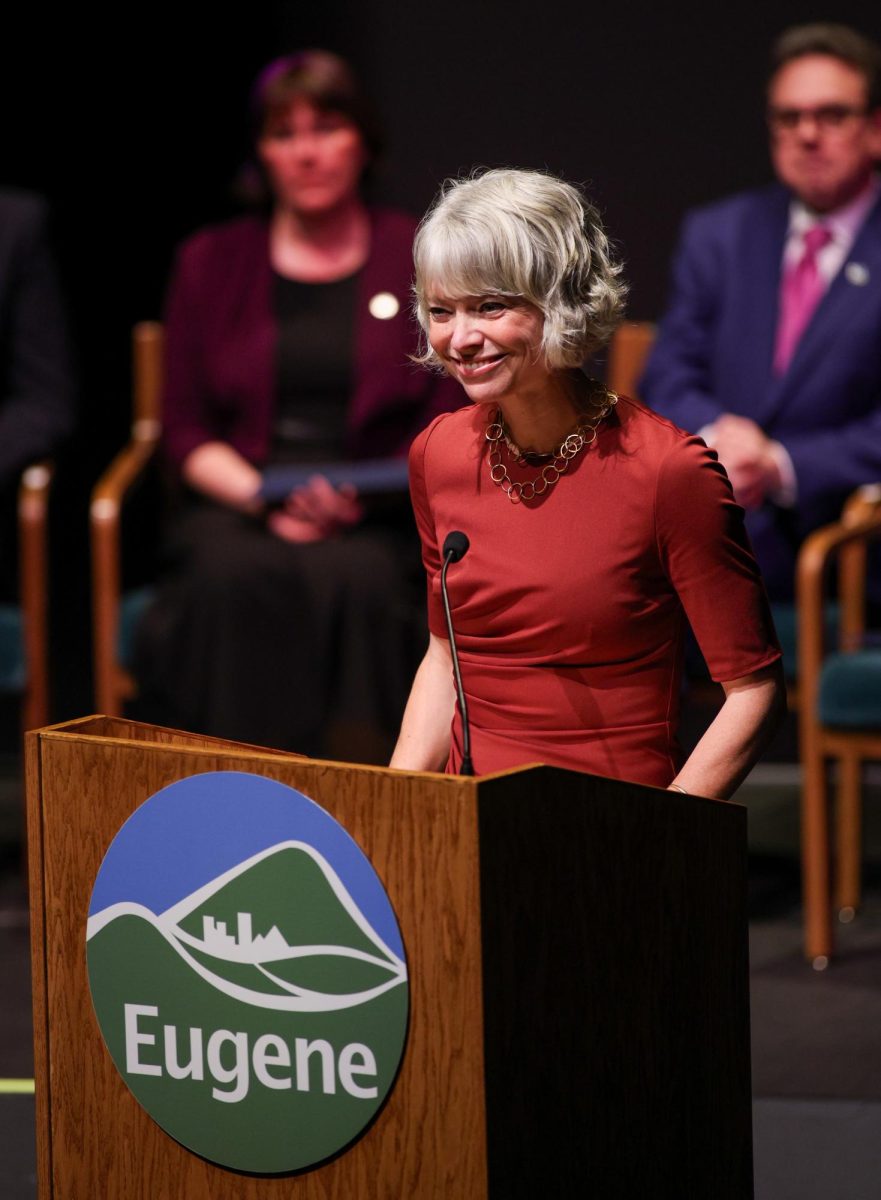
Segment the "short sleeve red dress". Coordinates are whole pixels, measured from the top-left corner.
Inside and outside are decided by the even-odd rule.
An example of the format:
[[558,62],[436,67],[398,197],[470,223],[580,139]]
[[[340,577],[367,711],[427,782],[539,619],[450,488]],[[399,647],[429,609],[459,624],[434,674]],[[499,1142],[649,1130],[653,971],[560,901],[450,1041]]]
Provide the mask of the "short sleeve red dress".
[[[410,453],[411,490],[427,575],[430,631],[447,637],[440,592],[441,545],[450,530],[463,530],[470,540],[470,551],[448,573],[450,598],[472,728],[472,759],[479,774],[539,762],[665,787],[682,763],[676,736],[684,639],[689,621],[715,681],[733,680],[769,665],[781,656],[764,589],[728,479],[712,450],[638,403],[623,397],[599,429],[597,440],[541,498],[515,504],[491,481],[487,464],[487,407],[475,405],[438,418],[415,440]],[[461,732],[458,710],[453,722],[449,771],[461,763]],[[535,467],[521,470],[523,480],[536,475]]]

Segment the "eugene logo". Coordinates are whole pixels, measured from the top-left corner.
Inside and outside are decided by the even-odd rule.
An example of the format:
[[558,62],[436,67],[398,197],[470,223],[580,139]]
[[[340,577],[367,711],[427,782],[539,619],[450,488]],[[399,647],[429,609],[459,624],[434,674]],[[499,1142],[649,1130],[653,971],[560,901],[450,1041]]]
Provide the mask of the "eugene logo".
[[105,1043],[128,1087],[151,1116],[176,1140],[215,1163],[256,1174],[300,1170],[335,1154],[365,1131],[393,1084],[404,1048],[409,998],[406,964],[396,919],[382,885],[364,854],[331,816],[299,792],[266,778],[235,772],[201,774],[172,784],[146,801],[123,826],[106,855],[94,887],[87,929],[88,969],[94,1007]]

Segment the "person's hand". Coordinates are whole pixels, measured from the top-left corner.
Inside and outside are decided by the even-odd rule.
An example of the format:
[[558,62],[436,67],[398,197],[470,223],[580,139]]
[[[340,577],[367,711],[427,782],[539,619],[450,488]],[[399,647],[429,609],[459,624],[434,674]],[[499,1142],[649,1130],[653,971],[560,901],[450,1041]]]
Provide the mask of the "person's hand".
[[354,486],[346,485],[336,488],[324,477],[316,475],[303,487],[295,489],[288,497],[283,507],[271,512],[267,518],[267,526],[277,536],[294,543],[311,543],[325,540],[360,521],[363,516],[363,509]]
[[738,501],[745,508],[759,508],[765,499],[780,489],[782,483],[778,461],[773,451],[773,443],[753,420],[733,414],[723,414],[713,425],[713,446],[726,470]]

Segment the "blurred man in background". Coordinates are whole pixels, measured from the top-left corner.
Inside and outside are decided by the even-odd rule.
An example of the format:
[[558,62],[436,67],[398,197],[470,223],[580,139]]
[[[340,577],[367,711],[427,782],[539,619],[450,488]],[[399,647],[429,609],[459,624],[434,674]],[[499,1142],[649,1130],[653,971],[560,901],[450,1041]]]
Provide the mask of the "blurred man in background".
[[881,157],[881,48],[844,25],[816,24],[790,28],[775,42],[767,98],[771,156],[778,183],[766,189],[738,194],[687,216],[674,262],[671,298],[640,391],[651,407],[714,446],[748,515],[751,537],[773,600],[792,597],[796,549],[808,531],[836,517],[849,491],[881,477],[881,183],[875,169]]

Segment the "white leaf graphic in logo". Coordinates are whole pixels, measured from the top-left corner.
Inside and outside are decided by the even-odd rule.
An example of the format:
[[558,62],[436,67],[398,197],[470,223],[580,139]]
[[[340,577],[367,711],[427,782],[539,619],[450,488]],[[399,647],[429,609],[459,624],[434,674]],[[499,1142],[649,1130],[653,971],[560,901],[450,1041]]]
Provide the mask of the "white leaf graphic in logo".
[[[297,1012],[325,1012],[357,1007],[406,982],[407,967],[371,926],[332,867],[316,849],[301,841],[285,841],[264,850],[215,878],[159,915],[134,902],[116,902],[88,919],[87,940],[121,916],[137,916],[153,926],[191,969],[217,990],[254,1007]],[[271,912],[254,912],[248,895],[271,895]],[[267,909],[265,898],[258,907]]]

